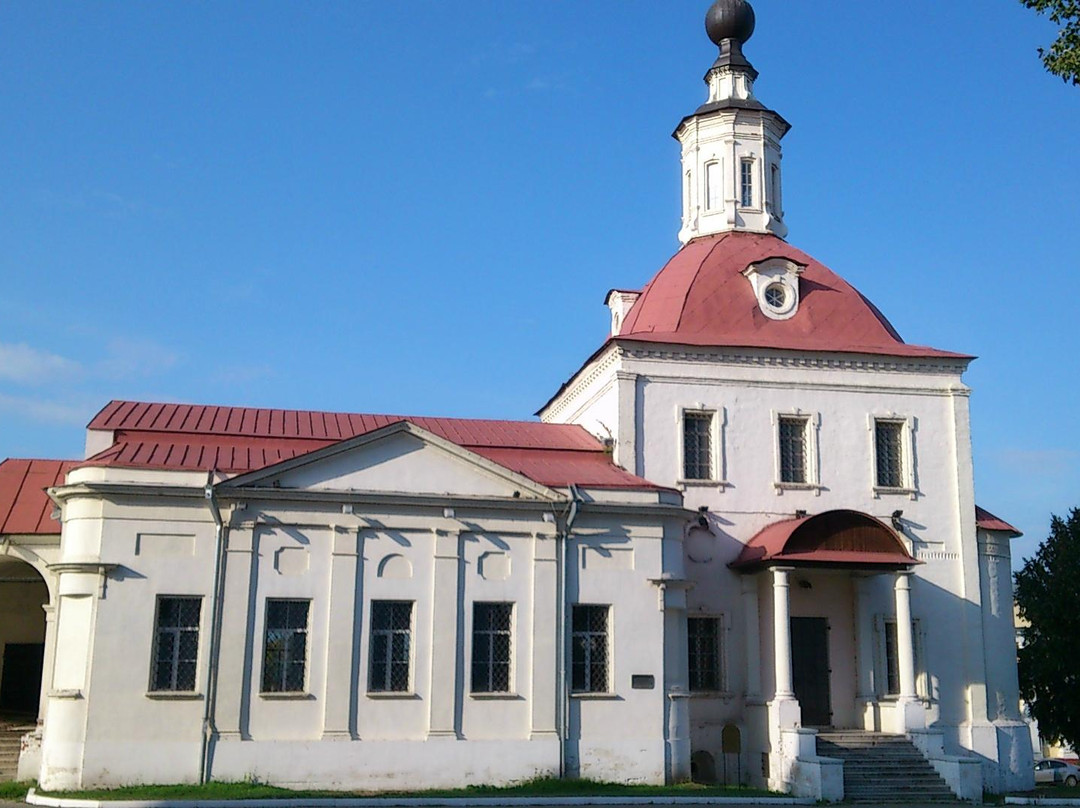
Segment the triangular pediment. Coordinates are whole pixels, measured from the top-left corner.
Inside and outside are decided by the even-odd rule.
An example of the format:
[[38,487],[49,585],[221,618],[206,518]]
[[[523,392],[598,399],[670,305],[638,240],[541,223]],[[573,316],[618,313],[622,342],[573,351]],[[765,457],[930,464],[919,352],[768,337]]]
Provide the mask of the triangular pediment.
[[220,485],[224,489],[251,487],[324,492],[350,492],[552,500],[561,498],[558,492],[408,422],[402,421],[383,428],[232,479]]

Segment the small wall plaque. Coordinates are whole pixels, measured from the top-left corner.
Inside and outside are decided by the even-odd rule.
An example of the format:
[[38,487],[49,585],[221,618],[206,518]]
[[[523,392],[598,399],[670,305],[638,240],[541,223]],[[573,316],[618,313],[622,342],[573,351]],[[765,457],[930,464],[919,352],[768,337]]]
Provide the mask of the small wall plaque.
[[632,675],[631,685],[633,689],[639,689],[650,690],[655,688],[655,677],[652,675]]

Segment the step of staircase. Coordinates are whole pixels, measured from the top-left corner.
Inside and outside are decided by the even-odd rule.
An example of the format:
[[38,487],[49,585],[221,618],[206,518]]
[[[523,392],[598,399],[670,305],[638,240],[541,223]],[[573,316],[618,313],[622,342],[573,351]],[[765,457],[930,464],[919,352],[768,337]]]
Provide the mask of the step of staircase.
[[21,737],[34,729],[33,723],[15,722],[0,720],[0,781],[14,780],[17,775],[18,762],[21,750]]
[[817,738],[817,752],[821,756],[839,759],[844,762],[844,782],[845,800],[850,802],[901,803],[956,802],[957,798],[945,782],[917,748],[905,736],[861,731],[839,730],[835,731],[819,731]]

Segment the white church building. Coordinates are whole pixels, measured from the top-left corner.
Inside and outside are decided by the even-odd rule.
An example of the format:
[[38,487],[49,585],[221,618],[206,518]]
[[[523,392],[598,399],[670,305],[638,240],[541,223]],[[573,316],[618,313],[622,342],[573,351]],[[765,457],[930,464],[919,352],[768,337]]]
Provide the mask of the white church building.
[[[393,789],[508,783],[546,775],[649,784],[698,779],[757,785],[825,800],[867,795],[875,785],[918,799],[941,789],[965,799],[1032,786],[1032,747],[1018,707],[1009,542],[1017,531],[975,504],[965,355],[904,342],[878,309],[842,278],[786,241],[780,144],[790,125],[753,94],[757,72],[742,53],[755,19],[746,0],[716,0],[705,25],[720,54],[705,76],[709,97],[674,130],[682,152],[682,247],[643,289],[610,291],[610,335],[530,421],[486,421],[111,401],[90,423],[81,461],[6,460],[0,467],[0,717],[26,720],[18,771],[47,790],[250,778],[293,787]],[[910,759],[894,784],[882,759]]]

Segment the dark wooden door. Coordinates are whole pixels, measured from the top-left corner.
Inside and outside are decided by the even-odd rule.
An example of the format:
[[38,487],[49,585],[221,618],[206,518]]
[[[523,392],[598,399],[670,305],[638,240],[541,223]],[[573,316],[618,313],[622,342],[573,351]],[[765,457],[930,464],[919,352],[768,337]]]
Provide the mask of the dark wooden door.
[[31,715],[36,717],[38,713],[43,664],[44,644],[35,644],[25,643],[17,644],[9,643],[4,646],[2,677],[0,681],[0,711]]
[[801,707],[803,726],[824,727],[831,726],[830,674],[828,645],[829,631],[827,618],[814,617],[793,617],[791,621],[793,688]]

